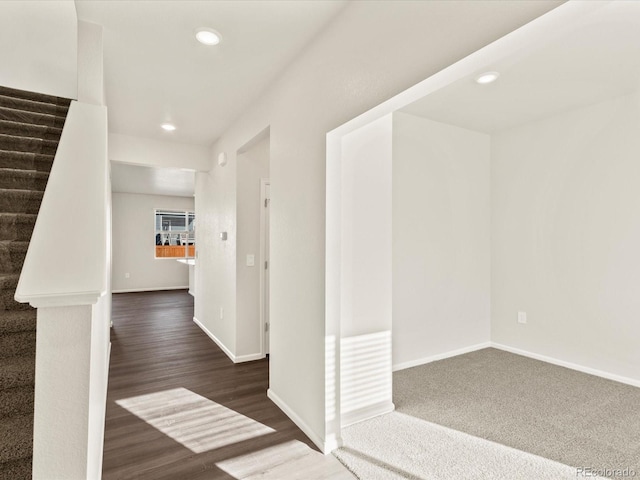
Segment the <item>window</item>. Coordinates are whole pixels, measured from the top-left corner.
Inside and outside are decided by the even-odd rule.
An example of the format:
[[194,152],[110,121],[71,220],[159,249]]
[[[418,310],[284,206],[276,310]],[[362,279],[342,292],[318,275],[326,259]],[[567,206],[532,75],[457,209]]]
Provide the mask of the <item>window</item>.
[[155,258],[174,258],[195,257],[195,212],[172,210],[163,210],[155,209]]

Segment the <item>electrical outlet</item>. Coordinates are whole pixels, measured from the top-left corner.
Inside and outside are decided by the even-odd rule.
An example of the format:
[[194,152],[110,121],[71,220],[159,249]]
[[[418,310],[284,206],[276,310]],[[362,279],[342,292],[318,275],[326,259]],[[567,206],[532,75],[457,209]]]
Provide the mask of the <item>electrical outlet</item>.
[[224,317],[224,308],[222,307],[220,307],[220,319],[223,319]]
[[126,279],[130,278],[130,273],[128,272],[124,274],[124,275]]
[[526,324],[527,322],[527,316],[526,312],[519,311],[518,314],[517,320],[519,324]]

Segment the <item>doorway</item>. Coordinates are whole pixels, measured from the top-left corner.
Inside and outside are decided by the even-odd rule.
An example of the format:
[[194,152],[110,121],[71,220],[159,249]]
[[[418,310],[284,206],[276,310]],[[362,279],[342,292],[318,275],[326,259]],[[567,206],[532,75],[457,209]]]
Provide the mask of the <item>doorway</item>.
[[268,128],[258,134],[238,150],[236,158],[236,278],[237,282],[236,299],[236,361],[249,361],[264,358],[269,354],[270,327],[269,314],[270,305],[268,275],[264,274],[270,270],[269,257],[269,235],[268,231],[270,206],[268,201],[270,170],[270,137]]

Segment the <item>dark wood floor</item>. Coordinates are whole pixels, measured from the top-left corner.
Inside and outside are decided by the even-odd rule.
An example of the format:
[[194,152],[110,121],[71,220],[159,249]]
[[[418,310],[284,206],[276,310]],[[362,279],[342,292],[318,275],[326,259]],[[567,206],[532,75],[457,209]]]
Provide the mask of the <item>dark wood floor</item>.
[[[111,337],[112,344],[107,405],[103,473],[103,479],[226,479],[249,478],[300,478],[282,473],[282,463],[308,465],[310,460],[316,463],[314,478],[347,478],[332,458],[320,454],[306,437],[266,396],[268,385],[268,360],[234,364],[193,322],[193,298],[185,291],[155,292],[119,294],[113,296],[113,327]],[[218,440],[234,430],[235,426],[248,422],[263,431],[252,437],[198,453],[156,428],[159,424],[149,420],[158,411],[147,408],[147,416],[132,413],[116,402],[125,405],[140,396],[173,390],[184,389],[188,395],[205,397],[209,405],[224,412],[232,411],[228,427],[204,432],[207,436]],[[266,453],[260,454],[267,451],[269,458],[277,458],[280,465],[263,465]],[[197,430],[198,418],[184,424]],[[188,437],[190,433],[179,430],[181,435]]]

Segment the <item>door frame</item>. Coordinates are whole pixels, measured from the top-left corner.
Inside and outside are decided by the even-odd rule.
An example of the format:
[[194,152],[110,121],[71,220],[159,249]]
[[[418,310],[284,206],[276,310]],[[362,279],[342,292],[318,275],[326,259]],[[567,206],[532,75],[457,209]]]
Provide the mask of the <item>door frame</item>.
[[265,260],[267,256],[267,249],[266,214],[265,201],[267,198],[266,191],[266,187],[270,185],[270,178],[262,178],[260,181],[260,248],[259,257],[260,261],[259,265],[260,271],[260,336],[261,354],[264,358],[268,354],[266,346],[266,336],[267,310],[268,306],[265,300],[265,292],[267,277],[270,268],[269,264],[265,269]]

